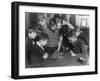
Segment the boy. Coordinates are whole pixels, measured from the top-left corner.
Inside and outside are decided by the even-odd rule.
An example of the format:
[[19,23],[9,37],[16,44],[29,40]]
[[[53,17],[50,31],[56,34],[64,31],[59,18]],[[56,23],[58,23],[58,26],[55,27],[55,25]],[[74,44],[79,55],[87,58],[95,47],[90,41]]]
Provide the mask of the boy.
[[27,68],[30,64],[30,55],[32,51],[32,47],[35,41],[35,38],[37,34],[36,35],[36,31],[31,28],[28,28],[27,31],[27,36],[25,40],[25,49],[26,57],[25,55],[26,62],[25,60],[26,64],[26,66]]
[[72,56],[76,56],[76,54],[87,54],[87,49],[85,44],[84,41],[83,41],[75,36],[73,34],[70,38],[69,36],[68,38],[70,42],[70,48],[71,52],[70,50]]
[[48,36],[44,33],[42,33],[36,37],[36,42],[32,47],[32,54],[31,52],[30,57],[31,67],[40,67],[44,66],[44,63],[45,59],[49,58],[48,57],[48,54],[46,53],[45,52],[44,48],[47,44],[48,40]]
[[50,58],[55,51],[60,51],[60,42],[59,38],[60,40],[59,34],[59,30],[57,28],[55,20],[52,18],[51,18],[49,22],[49,26],[45,23],[47,22],[41,22],[41,26],[43,27],[40,27],[44,30],[42,31],[47,34],[49,38],[47,48],[48,46],[47,50],[48,54],[49,52]]
[[84,41],[87,46],[89,46],[89,40],[87,36],[80,30],[80,27],[77,27],[74,32],[75,36]]
[[85,44],[88,51],[89,53],[89,38],[83,33],[84,32],[80,30],[80,27],[77,27],[74,31],[73,33],[75,36],[83,41],[84,41]]

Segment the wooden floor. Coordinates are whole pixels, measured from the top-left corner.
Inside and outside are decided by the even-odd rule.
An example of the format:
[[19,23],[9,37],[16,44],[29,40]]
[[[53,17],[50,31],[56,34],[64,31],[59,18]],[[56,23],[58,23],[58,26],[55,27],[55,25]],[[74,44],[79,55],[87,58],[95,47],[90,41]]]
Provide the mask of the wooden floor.
[[64,57],[64,59],[52,60],[54,59],[49,59],[46,61],[46,65],[44,65],[48,67],[59,66],[73,66],[86,65],[88,63],[84,62],[81,62],[79,59],[79,57],[81,57],[85,59],[87,62],[87,58],[86,55],[83,54],[79,55],[81,54],[77,54],[77,56],[73,57],[69,54],[66,54]]
[[[43,64],[42,67],[54,67],[63,66],[76,66],[87,65],[87,60],[88,60],[87,56],[84,54],[77,54],[77,56],[73,57],[69,54],[66,54],[64,57],[64,59],[59,59],[61,60],[57,59],[56,60],[54,59],[49,59],[45,60],[44,66]],[[79,58],[80,57],[81,57],[85,59],[86,61],[84,62],[80,61]],[[31,68],[38,68],[33,66],[32,66]],[[41,66],[42,65],[38,66],[39,67],[41,67]]]

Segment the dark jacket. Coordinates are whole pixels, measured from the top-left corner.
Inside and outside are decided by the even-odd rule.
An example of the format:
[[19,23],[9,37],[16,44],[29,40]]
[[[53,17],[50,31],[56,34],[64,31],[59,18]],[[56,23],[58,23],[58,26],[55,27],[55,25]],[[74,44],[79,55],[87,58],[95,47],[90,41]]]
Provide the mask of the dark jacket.
[[45,53],[45,51],[39,46],[35,43],[32,47],[32,50],[30,54],[30,63],[34,66],[41,66],[42,65],[44,61],[43,56]]
[[28,37],[25,39],[25,59],[27,60],[25,60],[27,64],[30,64],[30,54],[31,54],[33,50],[32,49],[33,43],[32,45],[33,40]]
[[89,40],[87,36],[86,36],[82,31],[78,37],[79,39],[83,40],[85,44],[89,46]]
[[87,47],[86,49],[84,41],[78,38],[77,39],[74,43],[70,44],[71,45],[70,48],[74,53],[81,53],[86,54],[87,52]]
[[62,46],[65,47],[63,48],[69,47],[69,42],[68,38],[69,36],[72,32],[72,31],[69,27],[68,25],[62,25],[62,27],[59,31],[59,33],[62,37],[63,36]]

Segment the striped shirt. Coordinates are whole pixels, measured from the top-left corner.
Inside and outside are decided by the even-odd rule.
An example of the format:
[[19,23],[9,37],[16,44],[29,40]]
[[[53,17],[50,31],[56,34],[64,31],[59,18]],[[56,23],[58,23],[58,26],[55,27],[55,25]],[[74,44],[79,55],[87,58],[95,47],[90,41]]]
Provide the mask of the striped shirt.
[[48,35],[49,39],[48,43],[48,47],[57,47],[58,46],[59,36],[59,30],[55,30],[54,32],[48,28],[46,27],[47,28],[43,28],[44,32]]

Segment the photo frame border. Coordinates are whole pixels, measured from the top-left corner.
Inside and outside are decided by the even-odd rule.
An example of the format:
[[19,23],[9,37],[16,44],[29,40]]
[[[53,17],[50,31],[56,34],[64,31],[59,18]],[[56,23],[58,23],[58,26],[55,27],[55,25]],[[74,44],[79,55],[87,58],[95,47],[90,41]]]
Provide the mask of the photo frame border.
[[[19,79],[34,78],[39,78],[48,77],[52,77],[67,76],[82,75],[97,74],[98,72],[98,65],[96,64],[98,64],[97,60],[98,62],[97,56],[98,58],[98,54],[97,50],[98,52],[98,45],[97,47],[98,43],[98,40],[97,42],[98,38],[98,33],[97,35],[98,31],[97,33],[98,27],[98,19],[97,21],[98,15],[98,7],[96,6],[89,6],[77,5],[57,4],[41,3],[21,2],[12,2],[11,5],[11,78],[15,79]],[[29,75],[23,76],[19,76],[19,48],[18,50],[19,46],[19,6],[22,6],[20,5],[29,6],[37,6],[50,7],[63,8],[67,8],[80,9],[84,9],[95,10],[95,71],[84,72],[68,73],[51,74],[35,75]]]

